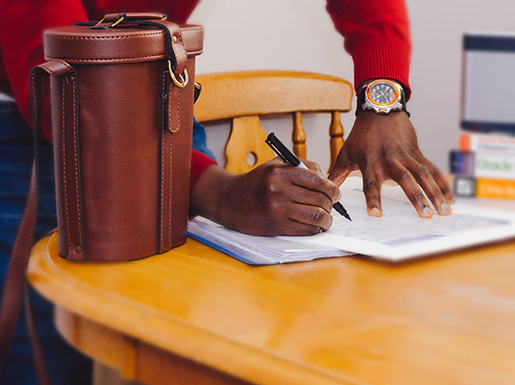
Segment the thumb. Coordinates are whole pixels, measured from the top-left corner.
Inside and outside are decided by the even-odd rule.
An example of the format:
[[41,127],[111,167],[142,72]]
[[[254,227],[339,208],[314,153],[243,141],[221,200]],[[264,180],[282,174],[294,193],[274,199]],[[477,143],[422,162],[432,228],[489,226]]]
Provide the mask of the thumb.
[[345,154],[341,151],[328,177],[328,179],[332,181],[339,186],[343,183],[350,173],[356,169],[351,164],[348,160]]

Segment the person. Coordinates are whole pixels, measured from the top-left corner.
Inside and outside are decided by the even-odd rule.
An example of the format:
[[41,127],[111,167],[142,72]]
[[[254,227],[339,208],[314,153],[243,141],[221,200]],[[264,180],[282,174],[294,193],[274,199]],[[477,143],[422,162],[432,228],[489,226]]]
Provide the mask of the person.
[[[439,171],[422,154],[418,146],[415,130],[406,111],[393,112],[386,115],[380,115],[370,110],[362,110],[358,102],[358,112],[350,134],[339,154],[329,178],[338,184],[342,183],[351,171],[359,169],[363,176],[363,187],[369,215],[381,217],[382,211],[380,189],[383,182],[388,179],[396,181],[402,188],[421,217],[432,217],[434,212],[424,194],[429,198],[439,215],[448,215],[452,211],[450,205],[454,203],[454,198],[449,186]],[[407,101],[410,97],[409,72],[411,47],[409,25],[406,7],[403,0],[378,0],[356,1],[328,0],[327,7],[337,30],[342,33],[345,39],[345,48],[352,56],[354,63],[354,83],[357,94],[366,85],[375,79],[388,79],[397,81],[402,87]]]
[[[453,197],[442,176],[420,152],[414,129],[405,111],[382,115],[366,110],[358,112],[354,126],[329,177],[335,184],[323,178],[313,163],[307,163],[312,172],[285,166],[278,159],[268,162],[247,174],[235,176],[224,171],[207,155],[193,150],[192,161],[191,215],[202,215],[235,229],[252,234],[312,234],[328,228],[331,224],[330,209],[332,203],[340,198],[336,184],[341,184],[351,170],[359,169],[363,172],[364,188],[369,215],[381,215],[380,186],[385,179],[393,179],[400,184],[420,215],[428,218],[433,212],[422,191],[426,193],[439,214],[449,214]],[[112,0],[57,0],[34,3],[28,0],[13,2],[1,0],[0,29],[0,91],[16,100],[3,103],[4,112],[0,117],[1,193],[0,220],[2,224],[1,255],[2,279],[5,275],[13,237],[21,216],[30,167],[30,130],[26,122],[31,122],[28,92],[28,75],[31,68],[43,61],[42,31],[47,28],[87,20],[99,20],[107,13],[123,10],[138,11],[157,11],[167,14],[169,19],[181,23],[185,22],[200,0],[129,0],[122,3]],[[354,59],[356,91],[374,79],[393,79],[403,87],[407,100],[410,96],[409,73],[410,39],[406,9],[403,0],[327,0],[327,9],[336,27],[345,36],[345,47]],[[53,353],[46,358],[53,384],[88,383],[90,370],[88,360],[66,346],[58,337],[51,322],[51,307],[40,298],[36,298],[35,311],[44,349]],[[13,346],[0,371],[0,378],[11,384],[35,383],[24,324],[20,322]],[[54,215],[51,150],[48,144],[43,151],[46,160],[40,175],[48,182],[42,183],[41,202],[49,211],[41,216],[46,220]],[[194,129],[195,147],[206,152],[201,126]],[[43,130],[45,138],[51,138],[48,124]],[[209,194],[210,200],[202,199]]]

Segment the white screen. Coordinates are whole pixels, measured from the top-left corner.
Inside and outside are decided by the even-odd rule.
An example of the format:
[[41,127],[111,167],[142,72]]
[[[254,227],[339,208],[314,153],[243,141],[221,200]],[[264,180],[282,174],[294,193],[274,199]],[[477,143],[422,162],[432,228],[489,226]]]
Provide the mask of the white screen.
[[475,51],[466,51],[465,56],[464,101],[463,120],[470,121],[500,123],[515,123],[515,52]]

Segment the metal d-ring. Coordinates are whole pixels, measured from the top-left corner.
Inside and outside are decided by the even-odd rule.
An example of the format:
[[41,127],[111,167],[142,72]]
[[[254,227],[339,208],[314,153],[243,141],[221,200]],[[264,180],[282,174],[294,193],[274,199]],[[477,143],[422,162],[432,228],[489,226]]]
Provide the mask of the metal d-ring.
[[168,65],[170,76],[175,85],[180,88],[185,88],[187,85],[189,80],[188,73],[186,69],[184,69],[183,75],[181,74],[177,75],[177,78],[172,69],[171,61],[169,59],[168,61]]
[[122,14],[118,15],[118,20],[117,20],[112,23],[111,23],[109,27],[112,28],[116,26],[122,22],[127,16],[126,14]]

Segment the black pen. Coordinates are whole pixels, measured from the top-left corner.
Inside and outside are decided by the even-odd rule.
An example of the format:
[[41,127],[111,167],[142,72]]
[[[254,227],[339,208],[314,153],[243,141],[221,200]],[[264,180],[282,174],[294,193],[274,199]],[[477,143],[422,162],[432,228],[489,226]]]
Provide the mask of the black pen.
[[[283,161],[295,167],[298,167],[308,169],[306,165],[298,158],[277,138],[274,133],[270,133],[265,141]],[[346,210],[340,202],[333,203],[333,208],[339,213],[343,216],[350,221],[353,221]]]

